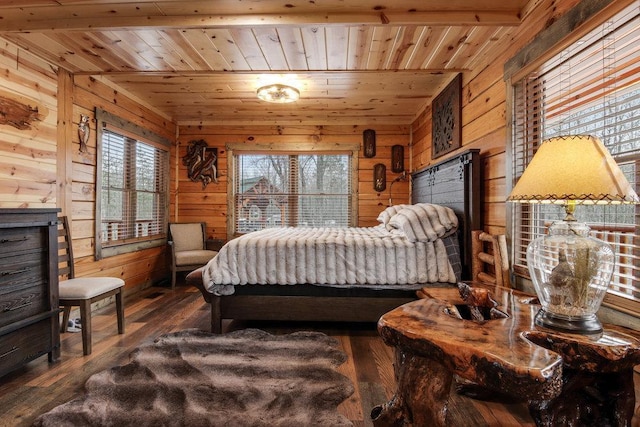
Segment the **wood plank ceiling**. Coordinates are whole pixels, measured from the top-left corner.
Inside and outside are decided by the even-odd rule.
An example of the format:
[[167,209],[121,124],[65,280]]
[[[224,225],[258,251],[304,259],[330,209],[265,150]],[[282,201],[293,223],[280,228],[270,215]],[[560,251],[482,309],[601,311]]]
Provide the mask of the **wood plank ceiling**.
[[[75,74],[102,76],[180,124],[408,124],[455,75],[482,64],[484,56],[495,49],[502,49],[536,0],[375,0],[291,0],[287,3],[274,0],[159,0],[5,0],[0,3],[0,36],[22,48]],[[301,100],[292,104],[270,104],[256,99],[256,88],[280,79],[296,87],[301,91]]]

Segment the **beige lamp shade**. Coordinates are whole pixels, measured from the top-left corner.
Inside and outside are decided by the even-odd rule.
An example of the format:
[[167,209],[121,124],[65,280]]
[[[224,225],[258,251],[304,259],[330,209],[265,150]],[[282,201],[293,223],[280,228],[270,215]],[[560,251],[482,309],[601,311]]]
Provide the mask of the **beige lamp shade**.
[[578,204],[623,203],[639,203],[640,199],[606,148],[598,138],[585,135],[563,136],[552,138],[543,142],[509,196],[507,201],[529,203],[565,203],[570,200]]

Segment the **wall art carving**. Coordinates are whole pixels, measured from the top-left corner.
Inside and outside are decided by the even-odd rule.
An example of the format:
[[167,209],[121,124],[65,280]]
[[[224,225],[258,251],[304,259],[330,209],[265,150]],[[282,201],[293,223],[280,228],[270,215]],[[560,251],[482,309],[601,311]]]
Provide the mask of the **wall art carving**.
[[371,129],[367,129],[363,131],[363,135],[364,157],[370,158],[375,157],[376,153],[376,134],[375,130]]
[[437,158],[460,147],[461,145],[461,87],[462,81],[461,74],[457,74],[456,76],[438,96],[432,101],[432,158]]
[[182,159],[183,165],[187,166],[188,177],[193,182],[202,181],[202,188],[205,189],[208,184],[212,182],[217,183],[217,148],[210,148],[205,140],[194,140],[189,142],[187,149],[187,153]]
[[391,155],[391,168],[394,173],[399,173],[404,171],[404,147],[401,145],[393,145]]
[[82,114],[78,125],[78,134],[80,145],[80,152],[83,153],[87,151],[87,145],[90,135],[89,116]]
[[380,192],[384,191],[386,188],[386,167],[383,163],[378,163],[374,165],[374,171],[373,169],[374,178],[373,187],[375,191]]
[[4,91],[0,91],[0,125],[8,125],[21,130],[27,130],[32,129],[33,122],[42,121],[48,114],[48,109],[36,101]]

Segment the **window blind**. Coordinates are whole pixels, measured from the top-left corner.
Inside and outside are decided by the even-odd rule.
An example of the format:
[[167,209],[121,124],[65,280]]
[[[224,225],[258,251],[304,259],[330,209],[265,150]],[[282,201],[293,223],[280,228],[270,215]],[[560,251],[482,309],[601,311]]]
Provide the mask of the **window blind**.
[[[513,119],[512,173],[515,180],[520,177],[542,141],[553,136],[572,134],[591,134],[600,138],[616,160],[632,185],[638,193],[640,162],[640,20],[638,6],[633,4],[548,60],[537,69],[514,84]],[[576,213],[578,220],[587,222],[592,229],[592,235],[608,242],[616,254],[616,267],[605,303],[636,315],[640,314],[640,240],[638,236],[640,213],[638,206],[630,205],[586,206],[577,206]],[[531,240],[544,233],[551,222],[563,218],[563,207],[555,205],[539,205],[513,204],[513,261],[516,274],[528,276],[526,265],[526,247]]]
[[102,154],[102,175],[100,192],[101,210],[101,242],[103,247],[118,245],[135,241],[155,239],[164,234],[164,227],[166,216],[168,164],[168,152],[152,144],[120,134],[117,130],[103,129],[101,134]]
[[272,227],[289,226],[303,226],[314,227],[351,225],[352,187],[352,175],[351,154],[317,154],[307,153],[285,154],[259,154],[234,154],[234,180],[235,232],[244,233]]

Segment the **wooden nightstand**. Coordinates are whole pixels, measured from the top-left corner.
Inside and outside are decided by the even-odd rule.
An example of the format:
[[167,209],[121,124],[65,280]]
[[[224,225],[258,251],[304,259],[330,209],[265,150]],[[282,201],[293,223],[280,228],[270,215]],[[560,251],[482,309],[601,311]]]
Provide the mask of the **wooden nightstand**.
[[611,325],[604,325],[604,332],[598,335],[575,335],[538,327],[532,321],[539,307],[533,297],[511,289],[472,283],[474,298],[481,301],[485,295],[495,310],[508,316],[502,318],[497,312],[494,320],[468,320],[461,314],[469,310],[456,288],[428,289],[425,298],[406,304],[383,315],[378,322],[378,331],[386,344],[395,347],[395,373],[399,389],[389,402],[373,409],[371,416],[376,426],[397,425],[446,425],[447,403],[454,374],[482,387],[522,398],[528,405],[532,416],[538,426],[572,425],[629,425],[633,416],[635,401],[633,378],[633,366],[640,363],[640,335],[635,331]]
[[205,242],[206,249],[208,250],[219,251],[225,243],[226,242],[222,239],[207,239]]

